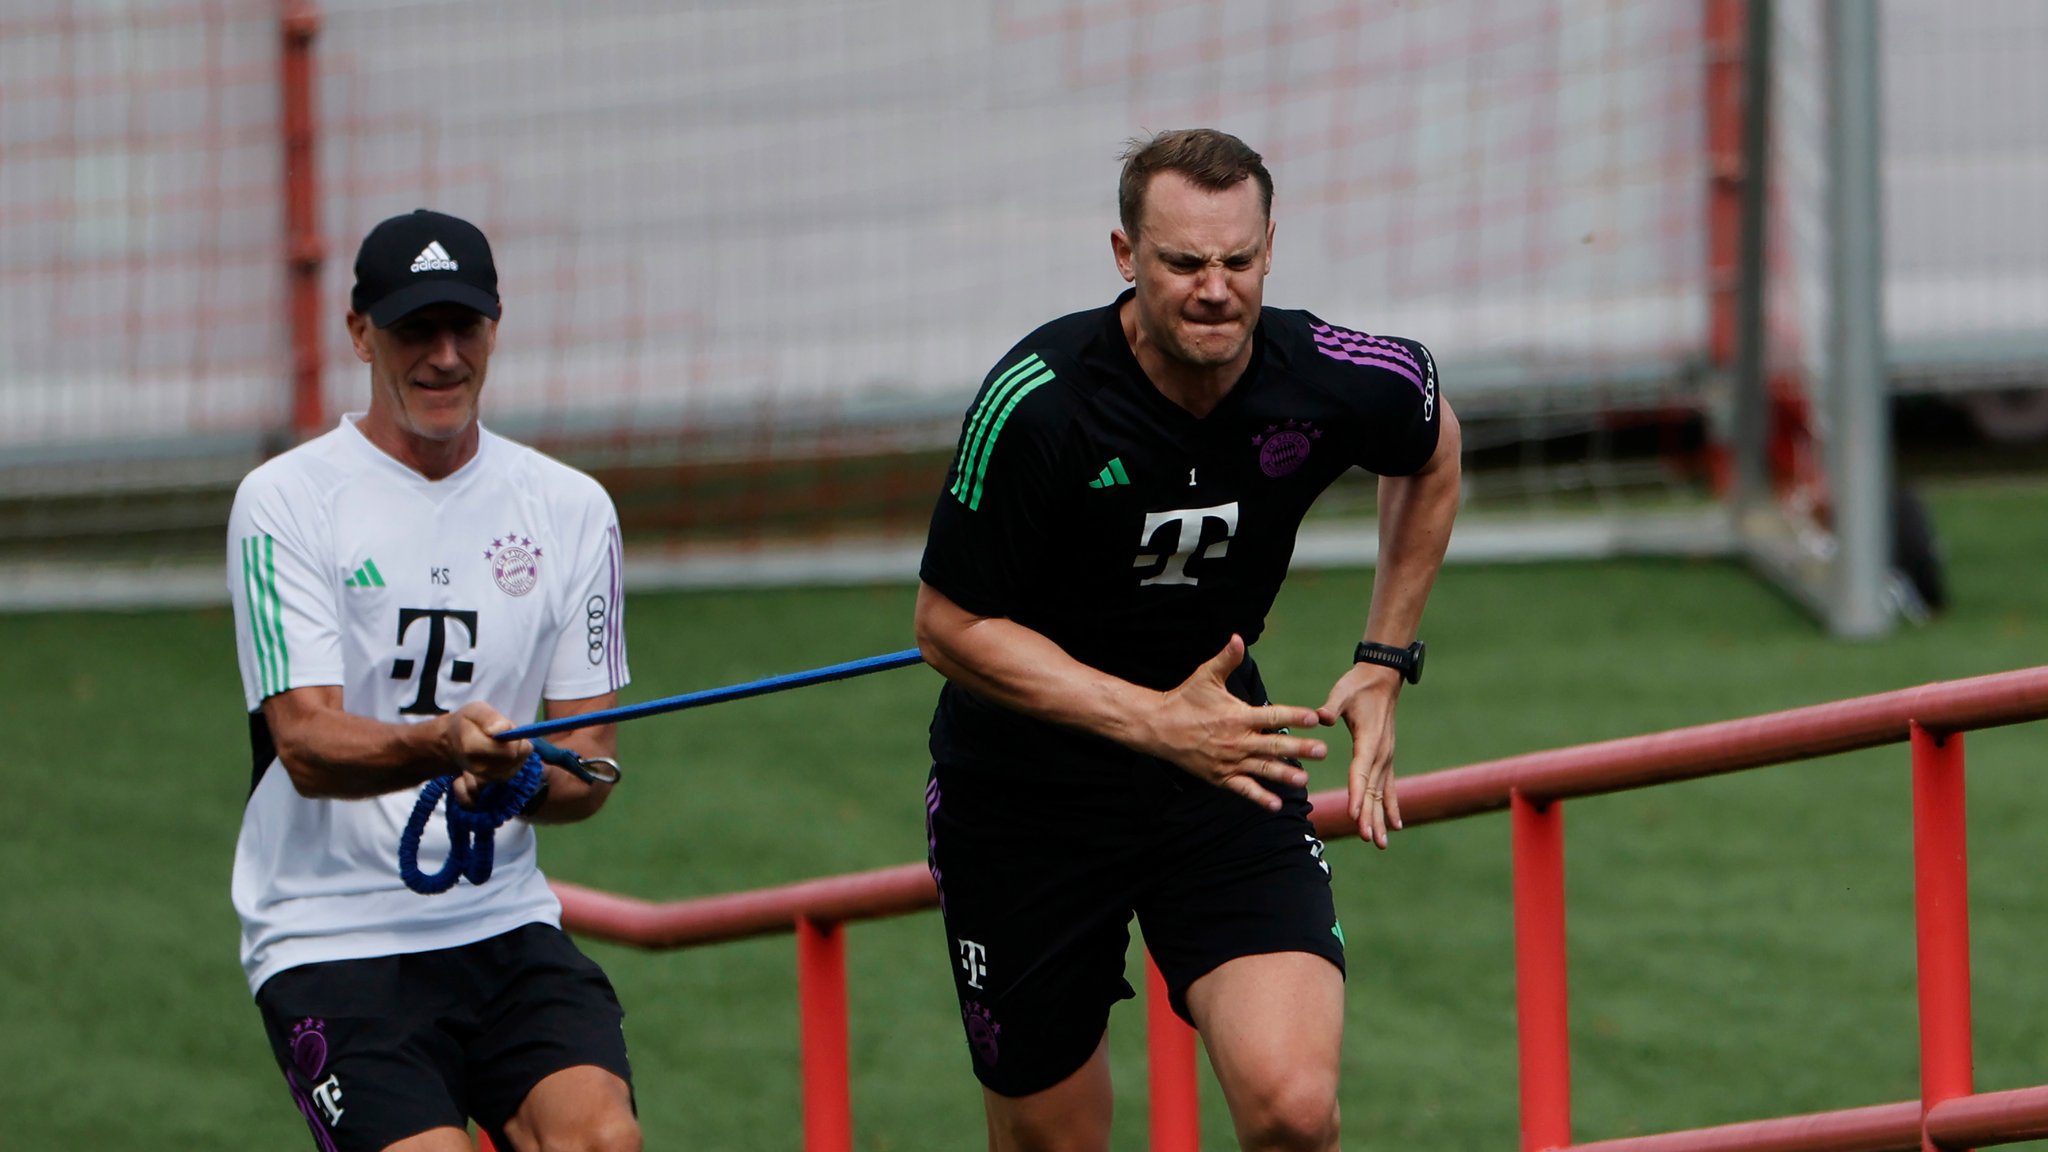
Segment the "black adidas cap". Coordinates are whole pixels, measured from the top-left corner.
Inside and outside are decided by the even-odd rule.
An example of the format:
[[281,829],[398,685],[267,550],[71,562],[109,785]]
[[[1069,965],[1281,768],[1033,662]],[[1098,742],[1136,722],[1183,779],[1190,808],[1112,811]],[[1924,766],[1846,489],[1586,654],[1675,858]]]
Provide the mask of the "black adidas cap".
[[354,267],[355,283],[351,296],[352,310],[367,315],[374,326],[384,329],[411,312],[431,304],[449,302],[464,305],[496,321],[501,312],[495,267],[489,245],[480,229],[462,219],[423,208],[384,220],[373,228],[361,244]]

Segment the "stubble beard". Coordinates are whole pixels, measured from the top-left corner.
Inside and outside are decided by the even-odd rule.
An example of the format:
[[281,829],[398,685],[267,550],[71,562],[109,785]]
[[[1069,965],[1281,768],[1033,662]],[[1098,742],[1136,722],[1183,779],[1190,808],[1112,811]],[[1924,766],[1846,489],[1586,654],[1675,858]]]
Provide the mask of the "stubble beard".
[[[472,392],[473,380],[446,390],[415,392],[409,380],[405,385],[407,392],[403,399],[412,402],[400,404],[404,425],[410,433],[424,440],[439,442],[453,441],[463,436],[478,419],[480,404],[480,388]],[[460,394],[460,399],[450,404],[450,393]]]

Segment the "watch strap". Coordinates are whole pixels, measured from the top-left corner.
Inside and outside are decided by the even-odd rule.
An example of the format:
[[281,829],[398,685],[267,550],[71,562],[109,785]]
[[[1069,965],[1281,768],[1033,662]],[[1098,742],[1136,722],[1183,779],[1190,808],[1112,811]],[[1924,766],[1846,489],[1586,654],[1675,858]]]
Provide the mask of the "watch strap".
[[1405,647],[1401,647],[1372,641],[1359,642],[1354,652],[1354,663],[1369,663],[1394,669],[1410,684],[1418,683],[1421,674],[1424,650],[1424,643],[1418,640]]

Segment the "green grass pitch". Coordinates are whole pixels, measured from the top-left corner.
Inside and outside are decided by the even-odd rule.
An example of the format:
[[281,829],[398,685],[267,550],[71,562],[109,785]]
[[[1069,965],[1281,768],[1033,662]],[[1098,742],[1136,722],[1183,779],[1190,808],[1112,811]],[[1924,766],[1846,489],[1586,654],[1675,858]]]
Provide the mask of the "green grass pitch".
[[[0,823],[0,1149],[307,1147],[237,968],[227,875],[247,777],[247,745],[225,612],[0,617],[0,685],[14,723]],[[1576,1136],[1589,1139],[1911,1098],[1917,1093],[1907,754],[1904,746],[1567,804]],[[1429,609],[1430,676],[1403,699],[1398,766],[1406,776],[1494,757],[2037,664],[2048,656],[2048,489],[1975,485],[1932,493],[1957,605],[1947,617],[1870,644],[1834,641],[1737,566],[1651,562],[1448,569]],[[938,678],[919,667],[630,724],[621,731],[628,782],[598,822],[544,831],[543,864],[554,877],[663,900],[920,860],[925,731]],[[1460,1151],[1515,1147],[1516,1105],[1507,818],[1495,815],[1403,832],[1384,855],[1354,843],[1330,849],[1351,958],[1343,1098],[1347,1147]],[[620,985],[649,1148],[782,1149],[800,1145],[793,942],[780,937],[674,954],[588,945]],[[2039,865],[2048,729],[2036,724],[1968,736],[1979,1089],[2048,1082],[2039,1022],[2048,1016],[2048,888]],[[848,929],[855,1125],[862,1150],[979,1147],[982,1128],[935,916],[923,914]],[[894,650],[909,645],[909,588],[638,596],[628,616],[636,701]],[[1282,596],[1258,653],[1276,699],[1313,706],[1345,663],[1363,617],[1368,573],[1299,573]],[[1144,1147],[1142,1017],[1129,1005],[1112,1022],[1120,1150]],[[1227,1119],[1211,1086],[1203,1120],[1211,1147],[1229,1147]],[[1341,736],[1314,787],[1341,785]]]

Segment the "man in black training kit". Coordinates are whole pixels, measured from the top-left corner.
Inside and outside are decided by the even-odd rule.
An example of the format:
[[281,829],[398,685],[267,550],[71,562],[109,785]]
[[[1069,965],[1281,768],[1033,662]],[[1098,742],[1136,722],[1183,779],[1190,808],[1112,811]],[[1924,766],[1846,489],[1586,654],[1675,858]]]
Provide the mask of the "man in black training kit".
[[[1245,1149],[1336,1149],[1344,945],[1298,760],[1324,758],[1326,745],[1286,730],[1345,722],[1352,735],[1348,803],[1360,836],[1383,848],[1400,819],[1391,771],[1399,687],[1420,675],[1419,621],[1447,544],[1459,494],[1459,425],[1439,394],[1433,359],[1420,343],[1335,327],[1306,312],[1261,307],[1272,247],[1271,178],[1257,153],[1224,132],[1189,129],[1134,143],[1124,156],[1113,256],[1130,289],[1107,307],[1065,316],[1038,329],[998,361],[969,410],[924,551],[915,627],[923,656],[947,677],[932,725],[927,833],[974,1070],[983,1085],[992,1149],[1107,1149],[1112,1101],[1105,1037],[1110,1004],[1134,994],[1122,976],[1132,913],[1168,985],[1173,1009],[1200,1031]],[[1379,474],[1379,565],[1356,659],[1317,709],[1271,704],[1248,652],[1286,574],[1298,525],[1316,496],[1354,464]]]

